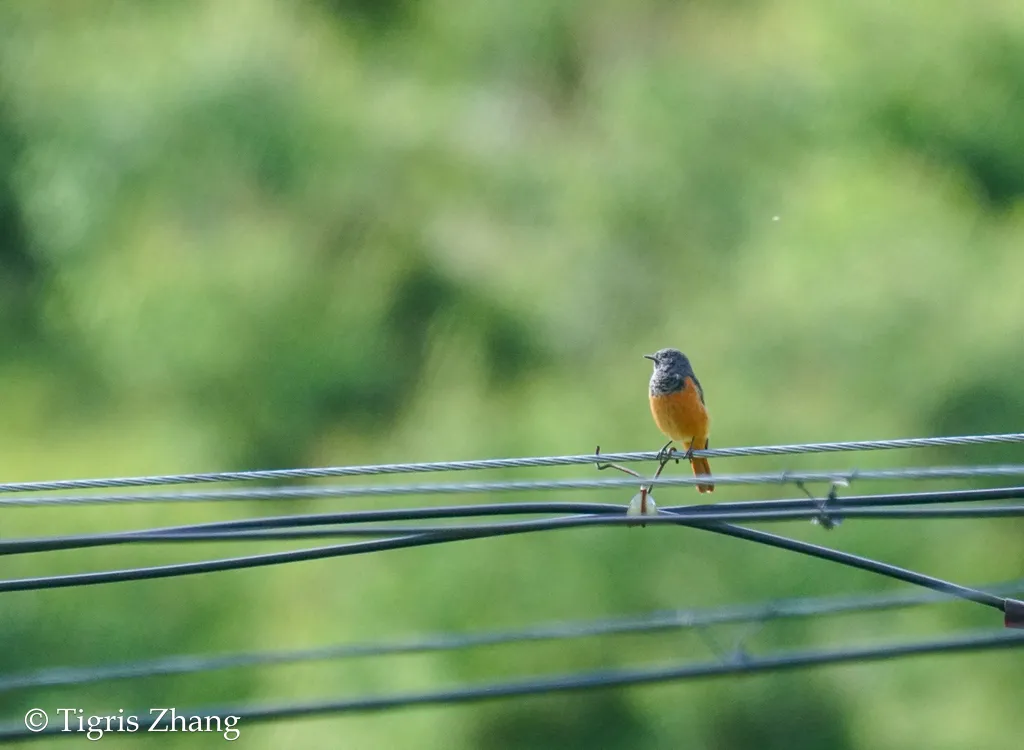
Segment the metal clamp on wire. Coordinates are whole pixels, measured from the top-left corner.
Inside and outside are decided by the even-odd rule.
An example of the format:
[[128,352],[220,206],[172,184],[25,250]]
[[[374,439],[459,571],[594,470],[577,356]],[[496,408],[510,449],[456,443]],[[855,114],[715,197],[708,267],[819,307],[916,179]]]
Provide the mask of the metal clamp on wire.
[[1005,611],[1004,625],[1008,628],[1013,628],[1024,629],[1024,601],[1008,598],[1005,601],[1004,613]]
[[[631,500],[626,511],[626,516],[637,516],[658,515],[658,509],[652,493],[653,486],[649,485],[641,485],[640,490]],[[640,474],[633,470],[618,464],[597,462],[596,467],[600,471],[612,468],[638,478],[642,478]],[[659,466],[654,476],[655,480],[659,477],[665,466],[671,460],[670,453],[664,453],[671,444],[667,444],[658,455]],[[595,456],[600,456],[600,446],[598,445],[595,451]],[[640,523],[640,527],[646,527],[645,523]]]
[[[843,487],[849,487],[850,482],[845,479],[837,479],[832,481],[828,495],[823,499],[818,499],[806,486],[802,480],[795,480],[794,484],[803,491],[817,508],[818,514],[811,519],[813,523],[819,525],[826,530],[831,530],[838,526],[842,523],[842,518],[830,512],[838,502],[838,488]],[[788,472],[783,472],[783,479]]]

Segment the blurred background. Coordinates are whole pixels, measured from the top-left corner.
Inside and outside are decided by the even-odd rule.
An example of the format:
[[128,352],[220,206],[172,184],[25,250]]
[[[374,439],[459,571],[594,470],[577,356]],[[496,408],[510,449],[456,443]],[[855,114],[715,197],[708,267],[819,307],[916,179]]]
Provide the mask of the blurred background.
[[[645,403],[650,364],[640,355],[667,345],[687,351],[706,389],[715,446],[1018,431],[1024,400],[1024,16],[1015,0],[902,5],[885,2],[590,0],[286,0],[73,3],[28,0],[0,3],[0,466],[2,481],[389,462],[657,449],[662,443]],[[202,576],[2,595],[0,671],[118,662],[179,653],[276,649],[799,596],[892,589],[870,575],[688,529],[580,529]],[[1016,654],[932,658],[447,708],[242,726],[245,747],[849,749],[1011,747],[1024,730]],[[708,658],[700,639],[679,633],[217,673],[0,696],[3,718],[17,720],[29,706],[74,705],[99,713],[123,707],[269,702],[408,690],[580,669]],[[804,522],[778,531],[971,584],[1012,578],[1024,570],[1019,521],[850,522],[831,534]],[[328,501],[3,510],[2,534],[15,537],[404,503]],[[768,627],[750,647],[812,648],[998,624],[995,614],[965,605]],[[280,543],[115,548],[3,558],[5,579],[276,550]],[[717,472],[1014,461],[1020,451],[992,448],[713,461]],[[793,496],[794,489],[720,487],[714,500]],[[160,747],[220,746],[222,737],[161,735]],[[659,492],[661,505],[697,501],[696,492],[680,487]],[[622,491],[550,499],[629,501]],[[536,476],[592,476],[583,466]]]

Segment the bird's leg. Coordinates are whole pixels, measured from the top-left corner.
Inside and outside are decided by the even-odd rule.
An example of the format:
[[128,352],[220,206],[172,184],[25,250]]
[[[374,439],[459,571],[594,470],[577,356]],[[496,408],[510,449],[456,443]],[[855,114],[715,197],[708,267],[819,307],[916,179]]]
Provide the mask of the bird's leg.
[[670,440],[661,448],[656,456],[656,460],[660,461],[666,457],[671,455],[674,451],[670,449],[674,441]]
[[[656,456],[656,460],[659,464],[659,467],[655,476],[656,477],[660,475],[666,464],[674,458],[673,454],[675,452],[671,447],[674,441],[670,441],[661,448]],[[678,458],[675,458],[675,459],[678,464]]]
[[691,437],[691,440],[689,441],[687,449],[683,457],[685,459],[692,462],[694,458],[693,454],[693,450],[694,442],[695,438]]

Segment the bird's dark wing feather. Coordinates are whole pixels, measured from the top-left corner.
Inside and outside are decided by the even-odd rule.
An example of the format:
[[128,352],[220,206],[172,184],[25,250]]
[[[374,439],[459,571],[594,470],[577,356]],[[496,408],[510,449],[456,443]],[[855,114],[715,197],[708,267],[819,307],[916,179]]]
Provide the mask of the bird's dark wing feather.
[[695,374],[691,372],[689,376],[693,381],[695,385],[702,404],[705,404],[704,393],[701,385]]

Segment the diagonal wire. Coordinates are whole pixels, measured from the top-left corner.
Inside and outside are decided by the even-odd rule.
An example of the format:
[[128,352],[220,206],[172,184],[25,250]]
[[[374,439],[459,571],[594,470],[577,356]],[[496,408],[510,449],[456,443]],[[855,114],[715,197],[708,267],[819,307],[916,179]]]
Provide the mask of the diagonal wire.
[[730,524],[709,524],[703,527],[712,532],[747,540],[815,557],[910,583],[937,591],[943,592],[1005,612],[1007,599],[875,560],[821,546],[795,540],[782,536]]
[[[486,494],[501,492],[593,490],[637,486],[637,478],[610,478],[541,481],[537,480],[366,486],[321,488],[262,488],[218,491],[139,494],[83,495],[3,498],[0,505],[17,506],[139,503],[146,502],[187,502],[221,500],[246,500],[333,497],[371,497],[425,495]],[[719,485],[750,485],[902,480],[951,479],[1024,476],[1024,465],[988,465],[984,466],[935,467],[877,470],[838,470],[826,472],[781,472],[715,475],[713,482]],[[689,476],[642,478],[642,484],[650,486],[692,486],[704,480]]]
[[[373,643],[347,643],[297,650],[208,655],[183,655],[117,665],[48,668],[28,673],[0,677],[0,692],[46,687],[64,687],[112,680],[199,673],[228,669],[292,664],[316,661],[463,650],[471,648],[627,634],[644,634],[738,623],[763,623],[775,620],[865,613],[953,602],[954,597],[931,591],[905,590],[880,594],[852,596],[808,597],[709,608],[657,611],[638,615],[576,621],[545,623],[517,629],[438,634]],[[1024,578],[981,587],[990,593],[1009,595],[1024,592]]]
[[[745,655],[725,661],[676,664],[660,667],[606,669],[452,688],[443,690],[260,706],[209,707],[177,712],[179,715],[236,717],[243,726],[255,722],[317,716],[373,712],[428,705],[444,706],[523,696],[681,681],[725,675],[746,675],[848,663],[865,663],[932,654],[967,653],[1019,648],[1024,646],[1024,633],[988,631],[968,632],[940,639],[826,650],[792,651],[757,657]],[[54,722],[44,730],[33,734],[19,721],[0,727],[0,741],[7,742],[33,739],[62,733],[62,722]],[[145,720],[152,718],[147,709],[135,713]]]
[[[248,481],[454,471],[589,464],[604,461],[626,462],[658,460],[658,451],[608,454],[510,458],[458,461],[406,463],[353,466],[159,475],[150,476],[0,483],[0,493],[8,493],[120,487]],[[1024,433],[936,437],[883,440],[793,444],[694,450],[693,455],[700,457],[734,457],[898,449],[904,448],[991,444],[1024,442]]]
[[0,541],[0,555],[84,548],[115,543],[146,541],[149,535],[174,534],[232,533],[252,530],[271,530],[334,524],[351,524],[432,519],[447,519],[517,515],[560,514],[570,513],[595,515],[600,514],[620,515],[624,513],[623,505],[604,503],[554,503],[526,502],[519,503],[483,504],[371,510],[251,518],[112,533]]
[[[400,536],[381,540],[364,541],[300,550],[149,567],[31,578],[0,580],[0,592],[47,589],[135,580],[143,580],[222,571],[367,553],[535,531],[538,521],[521,521],[500,530],[474,530]],[[677,516],[673,520],[676,524],[704,529],[716,533],[791,551],[874,573],[946,593],[990,607],[1005,613],[1014,612],[1022,605],[1018,602],[871,559],[765,532],[731,524],[704,521]]]

